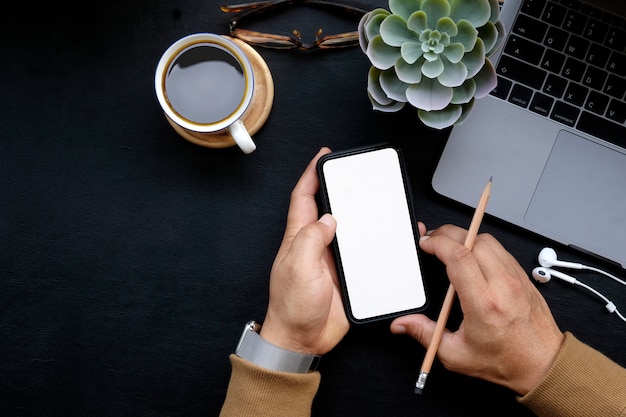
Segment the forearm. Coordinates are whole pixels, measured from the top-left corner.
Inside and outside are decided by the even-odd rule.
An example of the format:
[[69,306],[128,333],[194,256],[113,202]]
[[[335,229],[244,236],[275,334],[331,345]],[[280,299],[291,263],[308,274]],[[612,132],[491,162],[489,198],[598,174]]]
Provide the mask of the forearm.
[[540,384],[519,400],[540,417],[621,417],[626,416],[626,370],[615,363],[605,356],[579,341],[572,335],[568,333],[555,362],[546,377]]
[[242,359],[235,355],[231,355],[232,372],[227,394],[219,417],[236,417],[241,416],[270,417],[275,416],[310,417],[312,402],[318,390],[321,375],[317,372],[301,374],[270,371],[255,365]]

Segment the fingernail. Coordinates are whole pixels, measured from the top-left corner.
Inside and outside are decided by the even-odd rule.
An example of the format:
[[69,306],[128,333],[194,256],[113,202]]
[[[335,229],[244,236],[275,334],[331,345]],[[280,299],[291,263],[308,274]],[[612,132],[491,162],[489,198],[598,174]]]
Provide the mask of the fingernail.
[[333,226],[334,220],[330,214],[326,213],[319,219],[319,221],[329,227]]
[[394,327],[394,332],[400,334],[405,334],[406,332],[406,327],[402,326],[403,325],[399,325]]
[[424,241],[428,239],[430,239],[431,236],[427,235],[424,235],[420,237],[420,241]]

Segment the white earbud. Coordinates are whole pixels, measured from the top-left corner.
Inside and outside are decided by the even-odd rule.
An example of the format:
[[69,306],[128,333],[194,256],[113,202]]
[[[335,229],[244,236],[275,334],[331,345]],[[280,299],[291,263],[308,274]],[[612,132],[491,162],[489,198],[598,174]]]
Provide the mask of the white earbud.
[[555,267],[559,267],[575,269],[584,269],[583,265],[579,263],[567,262],[558,260],[557,255],[554,249],[547,247],[542,249],[538,257],[539,264],[544,267],[549,267],[547,268]]
[[620,319],[626,322],[626,317],[620,313],[614,303],[596,290],[591,287],[564,273],[545,267],[535,267],[532,272],[532,277],[538,282],[544,284],[549,282],[552,277],[559,279],[586,289],[596,295],[606,303],[605,307],[609,313],[614,313],[619,316]]
[[552,277],[565,281],[572,284],[577,284],[578,282],[575,278],[563,273],[549,268],[543,267],[538,267],[532,270],[532,274],[533,278],[538,282],[543,283],[549,282]]
[[[607,272],[597,268],[578,263],[562,261],[558,260],[557,255],[555,250],[549,247],[545,247],[539,252],[538,259],[539,263],[542,267],[549,268],[556,267],[569,268],[579,270],[587,270],[596,272],[606,276],[623,285],[626,285],[626,281],[622,280]],[[557,271],[552,270],[553,273]]]

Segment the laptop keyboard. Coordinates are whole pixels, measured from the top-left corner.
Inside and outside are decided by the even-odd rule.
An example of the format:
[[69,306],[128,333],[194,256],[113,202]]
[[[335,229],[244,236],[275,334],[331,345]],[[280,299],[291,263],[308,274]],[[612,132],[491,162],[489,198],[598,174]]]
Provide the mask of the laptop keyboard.
[[510,35],[497,67],[498,85],[491,94],[536,113],[610,142],[626,149],[626,20],[575,0],[524,0],[521,11],[510,31]]

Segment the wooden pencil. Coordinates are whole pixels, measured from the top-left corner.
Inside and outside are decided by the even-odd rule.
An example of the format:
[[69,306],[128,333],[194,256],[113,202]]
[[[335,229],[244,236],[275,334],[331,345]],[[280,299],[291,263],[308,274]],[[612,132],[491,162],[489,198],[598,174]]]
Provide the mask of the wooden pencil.
[[[415,387],[415,394],[422,394],[428,375],[430,371],[440,344],[441,340],[455,297],[455,290],[451,283],[449,286],[436,323],[436,327],[432,338],[425,355]],[[468,249],[472,249],[482,221],[490,195],[492,183],[491,177],[483,190],[473,216],[465,239],[464,244]]]

